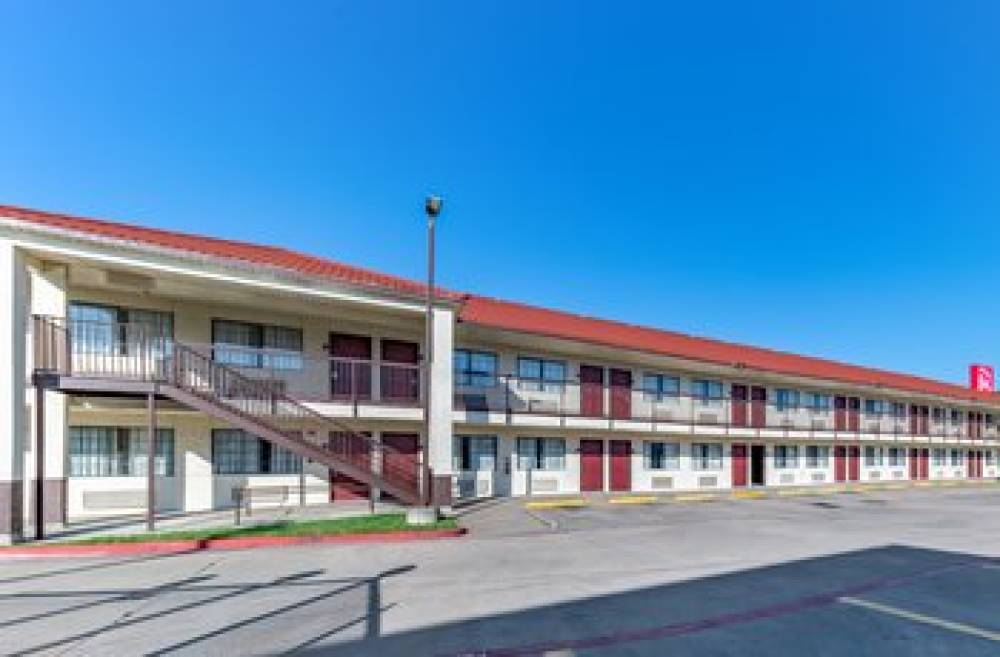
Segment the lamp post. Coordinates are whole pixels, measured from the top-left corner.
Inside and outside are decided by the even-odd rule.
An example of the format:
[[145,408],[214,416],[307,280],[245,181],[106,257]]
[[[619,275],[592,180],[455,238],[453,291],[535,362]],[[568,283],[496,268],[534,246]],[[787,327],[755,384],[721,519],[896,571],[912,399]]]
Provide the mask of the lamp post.
[[434,357],[433,340],[433,323],[435,256],[435,226],[436,220],[441,211],[443,202],[441,198],[435,195],[431,195],[426,198],[424,207],[427,220],[427,283],[426,306],[425,350],[424,376],[425,380],[424,401],[424,438],[422,448],[424,489],[423,496],[425,505],[429,507],[432,503],[430,467],[431,412],[432,366]]

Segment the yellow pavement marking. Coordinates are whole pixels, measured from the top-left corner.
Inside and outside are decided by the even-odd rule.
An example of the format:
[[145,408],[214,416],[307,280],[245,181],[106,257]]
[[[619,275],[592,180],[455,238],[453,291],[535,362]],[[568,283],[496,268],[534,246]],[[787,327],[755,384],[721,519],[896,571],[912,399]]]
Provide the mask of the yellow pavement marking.
[[718,496],[716,494],[706,493],[699,494],[694,494],[678,495],[673,498],[673,502],[703,502],[716,500]]
[[731,497],[735,499],[759,499],[768,497],[766,491],[736,491],[731,493]]
[[626,497],[609,498],[607,503],[614,504],[654,504],[660,500],[654,496],[628,496]]
[[996,642],[1000,642],[1000,633],[965,624],[925,615],[873,602],[851,597],[840,597],[838,602],[863,608],[919,623],[937,627],[955,632]]
[[568,508],[577,508],[587,506],[588,502],[584,499],[580,498],[575,498],[571,499],[562,499],[556,500],[534,501],[525,503],[525,507],[529,509],[545,509]]
[[919,487],[932,487],[936,486],[936,483],[931,481],[922,481],[915,483],[914,486]]

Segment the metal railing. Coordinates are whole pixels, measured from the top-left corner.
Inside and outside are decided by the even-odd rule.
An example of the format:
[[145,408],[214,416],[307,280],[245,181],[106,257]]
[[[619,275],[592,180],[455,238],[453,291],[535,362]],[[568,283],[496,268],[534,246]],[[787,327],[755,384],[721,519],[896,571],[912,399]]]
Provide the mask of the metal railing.
[[273,379],[249,377],[235,368],[217,361],[205,350],[174,342],[165,336],[149,335],[145,328],[132,324],[99,324],[34,316],[32,330],[35,340],[35,370],[82,378],[99,378],[143,382],[157,382],[176,387],[213,404],[218,404],[259,425],[262,431],[277,432],[292,444],[307,443],[330,457],[330,468],[345,463],[372,475],[370,485],[378,486],[381,479],[407,491],[412,491],[415,500],[430,476],[415,454],[401,452],[378,442],[334,418],[318,413],[287,394],[283,386]]
[[[832,434],[845,438],[872,435],[882,438],[931,438],[1000,439],[999,416],[982,410],[974,410],[974,420],[965,410],[955,422],[947,408],[942,415],[933,414],[929,404],[906,404],[904,414],[864,412],[861,396],[820,393],[824,401],[820,407],[780,402],[771,397],[771,389],[755,400],[752,394],[732,395],[732,386],[727,386],[721,395],[705,396],[686,391],[667,393],[637,387],[582,383],[577,381],[542,381],[510,375],[498,375],[492,385],[456,386],[454,408],[467,413],[473,422],[477,415],[504,414],[509,424],[515,415],[542,416],[559,419],[564,423],[567,418],[593,418],[615,423],[640,422],[693,427],[714,427],[735,435],[785,433]],[[995,419],[987,423],[987,416]]]

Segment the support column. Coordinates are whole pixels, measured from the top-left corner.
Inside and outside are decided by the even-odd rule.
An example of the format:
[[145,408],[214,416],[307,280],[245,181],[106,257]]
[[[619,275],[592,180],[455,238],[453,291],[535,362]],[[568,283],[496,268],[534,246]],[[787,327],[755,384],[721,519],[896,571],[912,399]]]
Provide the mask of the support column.
[[[41,510],[45,533],[64,528],[67,521],[67,481],[66,477],[68,446],[68,396],[51,390],[41,395],[39,406],[45,410],[36,423],[36,433],[34,444],[44,455],[43,465],[44,477],[39,487],[42,497]],[[29,265],[31,313],[60,318],[68,318],[68,267],[56,263],[42,262]],[[44,437],[44,445],[39,441],[40,436]],[[36,511],[40,507],[35,503]]]
[[155,479],[156,429],[156,398],[155,393],[149,393],[147,397],[147,445],[148,449],[147,456],[147,529],[151,532],[155,530]]
[[27,415],[26,393],[27,367],[26,354],[27,350],[28,280],[23,253],[9,241],[0,241],[0,544],[8,544],[22,540],[25,511],[24,498],[24,480],[25,450],[30,430]]
[[434,310],[433,323],[433,347],[435,356],[430,374],[432,380],[430,406],[429,437],[429,464],[435,476],[452,475],[453,425],[453,340],[454,312],[450,309],[439,309]]

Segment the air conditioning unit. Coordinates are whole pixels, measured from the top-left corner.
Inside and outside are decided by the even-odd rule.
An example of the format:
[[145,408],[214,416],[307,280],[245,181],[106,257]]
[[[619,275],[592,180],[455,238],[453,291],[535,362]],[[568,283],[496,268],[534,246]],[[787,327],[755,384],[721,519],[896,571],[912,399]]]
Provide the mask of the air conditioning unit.
[[904,479],[905,477],[905,473],[901,471],[895,471],[892,476],[896,479]]
[[866,430],[871,433],[880,433],[880,426],[877,422],[875,423],[869,423]]
[[700,476],[698,479],[698,488],[716,488],[718,485],[718,476]]
[[812,429],[818,429],[822,430],[827,428],[827,424],[825,420],[817,419],[813,419],[811,422]]
[[876,470],[877,471],[870,471],[868,476],[869,480],[880,480],[881,478],[881,472]]
[[674,481],[673,477],[665,476],[653,476],[651,479],[652,488],[659,490],[673,489],[674,485]]
[[533,479],[531,488],[532,492],[545,493],[551,493],[559,491],[559,480],[555,478],[539,478],[537,479]]
[[780,475],[779,482],[781,484],[791,484],[795,482],[795,473],[783,473]]
[[558,410],[558,405],[556,401],[550,400],[528,400],[528,408],[530,412],[536,413],[557,412]]
[[826,474],[822,472],[814,472],[811,476],[811,481],[816,482],[822,482],[826,481]]
[[780,423],[780,426],[784,428],[795,428],[795,422],[791,419],[783,418]]
[[719,415],[712,413],[699,413],[697,417],[698,419],[698,423],[705,424],[719,424]]

